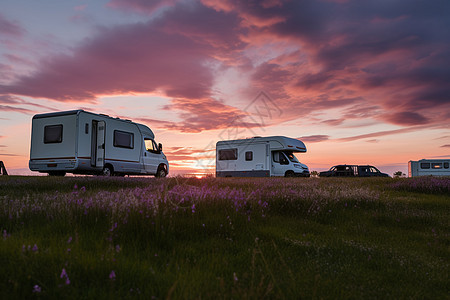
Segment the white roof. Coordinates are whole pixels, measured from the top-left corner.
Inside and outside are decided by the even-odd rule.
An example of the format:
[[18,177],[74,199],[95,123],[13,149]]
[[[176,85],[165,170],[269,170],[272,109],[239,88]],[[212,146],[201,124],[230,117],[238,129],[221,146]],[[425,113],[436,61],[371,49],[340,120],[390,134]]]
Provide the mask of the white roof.
[[306,152],[307,150],[305,144],[300,140],[283,136],[270,136],[266,137],[257,137],[245,139],[232,140],[218,141],[215,146],[230,145],[248,144],[255,143],[263,143],[265,142],[270,143],[271,150],[290,150],[296,152]]

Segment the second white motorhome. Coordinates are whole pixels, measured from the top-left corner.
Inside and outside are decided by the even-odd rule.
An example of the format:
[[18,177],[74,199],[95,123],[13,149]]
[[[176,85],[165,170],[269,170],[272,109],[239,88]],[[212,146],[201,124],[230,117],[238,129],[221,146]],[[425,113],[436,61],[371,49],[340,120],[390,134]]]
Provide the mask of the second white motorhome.
[[271,136],[269,137],[257,137],[245,139],[222,141],[217,142],[216,147],[216,177],[260,177],[281,176],[292,177],[296,176],[309,177],[310,173],[307,166],[298,161],[294,153],[303,153],[307,151],[304,143],[299,140],[282,136]]
[[408,177],[425,176],[450,176],[450,159],[424,159],[417,161],[408,161]]
[[29,166],[30,170],[53,175],[63,175],[67,173],[82,174],[102,174],[106,176],[115,175],[153,175],[165,178],[169,171],[169,164],[162,150],[162,144],[157,145],[154,139],[155,137],[151,129],[147,126],[122,119],[110,117],[106,115],[92,113],[82,110],[69,111],[41,114],[35,115],[32,120],[32,130]]

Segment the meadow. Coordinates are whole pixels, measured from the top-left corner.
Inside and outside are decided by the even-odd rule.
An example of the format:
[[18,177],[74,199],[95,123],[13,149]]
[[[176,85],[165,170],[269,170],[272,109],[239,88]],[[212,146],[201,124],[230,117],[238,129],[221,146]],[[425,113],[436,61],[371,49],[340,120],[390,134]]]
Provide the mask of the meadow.
[[449,299],[450,217],[450,178],[205,178],[201,179],[177,177],[172,178],[36,177],[0,176],[0,299],[47,298],[86,299],[134,298],[139,299],[211,299],[297,299],[302,298],[349,299],[394,298]]

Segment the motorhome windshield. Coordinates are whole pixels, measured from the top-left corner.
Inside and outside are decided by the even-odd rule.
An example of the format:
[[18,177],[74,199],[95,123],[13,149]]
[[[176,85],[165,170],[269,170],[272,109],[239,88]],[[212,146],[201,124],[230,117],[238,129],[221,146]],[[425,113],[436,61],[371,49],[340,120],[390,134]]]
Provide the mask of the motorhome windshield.
[[293,151],[283,151],[283,152],[290,161],[294,163],[299,163],[299,161],[294,154]]

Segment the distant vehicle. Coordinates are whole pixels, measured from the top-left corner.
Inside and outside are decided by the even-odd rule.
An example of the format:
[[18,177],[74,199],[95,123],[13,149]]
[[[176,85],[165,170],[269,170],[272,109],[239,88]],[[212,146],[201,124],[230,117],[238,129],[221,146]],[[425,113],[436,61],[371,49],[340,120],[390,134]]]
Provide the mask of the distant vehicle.
[[63,176],[67,173],[82,174],[101,174],[106,176],[117,175],[153,175],[165,178],[169,171],[169,164],[162,150],[162,144],[157,145],[154,139],[154,135],[151,129],[145,125],[122,119],[110,117],[106,115],[93,113],[82,110],[67,111],[42,114],[35,115],[32,120],[32,130],[29,166],[30,170],[53,175]]
[[310,173],[308,167],[297,159],[294,153],[303,153],[307,151],[305,144],[299,140],[282,136],[271,136],[267,137],[257,137],[246,139],[219,141],[216,145],[216,177],[260,177],[281,176],[292,177],[296,176],[309,177]]
[[389,175],[381,172],[375,167],[370,165],[337,165],[330,168],[330,170],[318,173],[320,177],[333,177],[337,176],[346,177],[390,177]]
[[425,176],[450,176],[450,159],[424,159],[417,161],[408,161],[408,177]]

